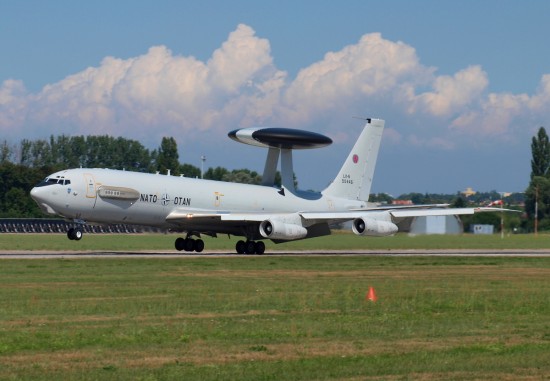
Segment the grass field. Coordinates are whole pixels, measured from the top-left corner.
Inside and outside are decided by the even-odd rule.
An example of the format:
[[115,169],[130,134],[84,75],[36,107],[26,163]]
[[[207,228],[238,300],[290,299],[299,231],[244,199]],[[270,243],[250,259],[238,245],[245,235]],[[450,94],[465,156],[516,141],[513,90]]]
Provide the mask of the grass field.
[[[550,378],[550,258],[400,257],[282,257],[257,256],[221,258],[0,260],[0,380],[406,380],[410,379],[495,380],[542,380]],[[374,303],[364,299],[371,285],[375,290],[379,300]]]
[[[348,232],[338,232],[329,236],[291,242],[276,245],[266,240],[266,252],[293,250],[353,250],[362,249],[385,250],[428,249],[489,249],[493,250],[514,249],[550,249],[550,234],[540,234],[536,236],[529,234],[507,235],[503,238],[499,235],[474,235],[470,234],[456,235],[435,235],[411,237],[406,234],[401,234],[391,237],[361,237]],[[81,241],[71,241],[63,234],[0,234],[0,250],[33,250],[68,251],[74,250],[93,251],[144,251],[151,250],[174,251],[174,241],[178,234],[86,234]],[[235,252],[235,243],[242,238],[221,236],[217,238],[203,237],[206,246],[205,253],[209,250]]]

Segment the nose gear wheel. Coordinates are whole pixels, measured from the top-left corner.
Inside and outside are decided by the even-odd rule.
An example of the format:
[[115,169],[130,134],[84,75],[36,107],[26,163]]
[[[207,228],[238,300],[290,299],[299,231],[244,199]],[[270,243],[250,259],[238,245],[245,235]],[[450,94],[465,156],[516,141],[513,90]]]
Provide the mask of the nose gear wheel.
[[67,237],[71,240],[77,240],[75,241],[81,240],[83,236],[83,232],[81,228],[77,227],[75,228],[70,228],[67,232]]

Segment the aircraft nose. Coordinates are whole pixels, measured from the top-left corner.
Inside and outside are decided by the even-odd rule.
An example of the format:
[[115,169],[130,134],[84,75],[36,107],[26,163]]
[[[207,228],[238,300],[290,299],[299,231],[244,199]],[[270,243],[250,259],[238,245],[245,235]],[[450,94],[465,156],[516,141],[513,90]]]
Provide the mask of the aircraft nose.
[[40,193],[39,188],[35,187],[33,187],[30,192],[31,197],[36,201],[38,201],[40,198]]
[[53,208],[46,202],[47,200],[45,187],[36,187],[32,188],[30,193],[31,197],[38,205],[43,211],[49,214],[56,214]]
[[37,203],[44,201],[45,192],[43,187],[33,187],[30,192],[31,198],[33,198]]

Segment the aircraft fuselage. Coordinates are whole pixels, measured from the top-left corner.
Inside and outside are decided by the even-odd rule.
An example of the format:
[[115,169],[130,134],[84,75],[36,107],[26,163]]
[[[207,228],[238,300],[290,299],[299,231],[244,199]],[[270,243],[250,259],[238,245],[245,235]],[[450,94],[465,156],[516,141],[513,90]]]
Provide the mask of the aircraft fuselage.
[[100,223],[118,223],[147,225],[176,229],[180,227],[166,220],[172,211],[195,213],[203,211],[218,213],[264,213],[268,214],[291,213],[302,210],[313,211],[346,211],[352,209],[365,207],[365,201],[356,201],[325,196],[319,193],[307,192],[292,192],[272,187],[179,177],[159,174],[150,174],[104,169],[69,169],[49,176],[50,184],[41,184],[32,190],[32,195],[44,211],[53,214],[59,214],[65,218]]

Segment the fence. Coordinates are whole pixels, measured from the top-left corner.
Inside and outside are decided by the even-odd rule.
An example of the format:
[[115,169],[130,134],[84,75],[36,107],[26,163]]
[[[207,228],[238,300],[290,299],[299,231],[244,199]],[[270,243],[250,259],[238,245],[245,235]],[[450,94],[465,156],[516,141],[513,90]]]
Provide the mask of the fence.
[[[0,219],[0,233],[66,233],[68,229],[75,226],[75,223],[66,221],[59,219]],[[80,226],[85,233],[99,234],[120,233],[147,233],[152,232],[157,233],[166,232],[162,229],[133,225],[117,224],[107,225],[90,225],[86,224]]]

